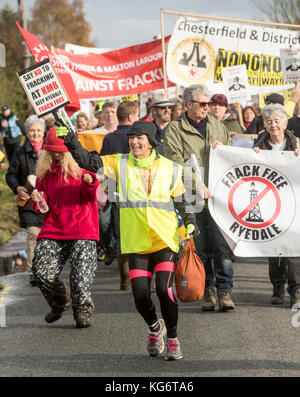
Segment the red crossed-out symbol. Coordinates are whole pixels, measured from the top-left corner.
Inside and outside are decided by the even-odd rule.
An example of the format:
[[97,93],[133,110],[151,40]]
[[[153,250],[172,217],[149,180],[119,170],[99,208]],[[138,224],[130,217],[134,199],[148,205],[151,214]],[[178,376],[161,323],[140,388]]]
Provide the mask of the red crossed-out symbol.
[[[271,182],[259,177],[241,178],[233,187],[229,193],[228,202],[229,209],[233,217],[241,224],[247,227],[257,229],[264,228],[268,226],[273,223],[278,216],[280,212],[281,206],[281,202],[280,197],[276,188]],[[235,210],[233,205],[233,201],[234,195],[239,186],[247,182],[255,182],[253,181],[261,182],[267,186],[259,193],[255,199],[251,201],[249,205],[238,215]],[[252,224],[254,223],[247,222],[242,219],[244,217],[264,198],[269,191],[270,191],[274,194],[276,202],[276,206],[275,211],[272,217],[267,221],[258,224],[258,223]]]

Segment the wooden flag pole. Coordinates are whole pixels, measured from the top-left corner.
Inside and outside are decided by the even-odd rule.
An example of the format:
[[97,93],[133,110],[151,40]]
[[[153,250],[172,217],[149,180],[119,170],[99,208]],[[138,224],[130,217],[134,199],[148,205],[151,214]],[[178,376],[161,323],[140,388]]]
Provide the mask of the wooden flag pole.
[[164,89],[164,93],[167,98],[168,96],[167,77],[166,68],[165,46],[164,27],[164,19],[163,15],[164,11],[163,9],[160,10],[161,26],[161,34],[162,52],[162,59],[163,71]]
[[176,15],[187,16],[205,19],[220,20],[236,22],[249,23],[262,25],[275,26],[287,27],[300,28],[300,25],[291,24],[279,23],[272,22],[258,21],[253,20],[237,19],[225,17],[216,17],[204,15],[189,13],[179,12],[169,11],[165,11],[161,9],[161,14],[163,13],[172,15]]
[[237,102],[237,105],[239,117],[239,121],[242,127],[245,127],[244,124],[242,113],[242,111],[241,106],[239,102]]

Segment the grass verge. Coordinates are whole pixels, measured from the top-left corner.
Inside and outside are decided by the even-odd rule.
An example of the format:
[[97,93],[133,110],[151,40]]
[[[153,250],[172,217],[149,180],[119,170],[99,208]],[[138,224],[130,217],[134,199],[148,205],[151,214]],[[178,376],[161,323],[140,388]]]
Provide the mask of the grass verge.
[[14,194],[11,190],[6,183],[5,176],[7,171],[7,167],[3,169],[0,168],[0,245],[4,244],[12,238],[16,233],[20,231],[18,212],[16,203],[14,201]]

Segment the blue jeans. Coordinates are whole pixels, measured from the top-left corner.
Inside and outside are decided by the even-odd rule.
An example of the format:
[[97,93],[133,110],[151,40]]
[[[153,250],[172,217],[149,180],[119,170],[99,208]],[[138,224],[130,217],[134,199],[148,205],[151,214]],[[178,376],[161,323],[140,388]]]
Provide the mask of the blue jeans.
[[211,216],[208,209],[205,207],[201,213],[197,213],[196,216],[197,225],[201,234],[194,238],[197,254],[203,262],[206,274],[206,279],[205,288],[212,288],[216,287],[219,292],[223,291],[230,292],[233,286],[233,271],[231,258],[232,252],[215,222]]

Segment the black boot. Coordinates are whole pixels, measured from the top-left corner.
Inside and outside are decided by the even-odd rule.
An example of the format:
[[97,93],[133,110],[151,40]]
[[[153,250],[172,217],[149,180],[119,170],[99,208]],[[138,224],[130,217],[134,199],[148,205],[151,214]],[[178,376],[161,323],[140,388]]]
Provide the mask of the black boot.
[[91,326],[91,323],[89,318],[84,316],[80,316],[75,319],[76,324],[76,328],[87,328]]
[[284,284],[274,284],[273,287],[273,295],[271,299],[271,304],[283,304],[284,302],[284,296],[285,292],[284,288]]
[[57,312],[52,309],[51,310],[47,315],[46,313],[45,320],[48,323],[52,323],[56,321],[61,318],[63,313],[61,312]]

